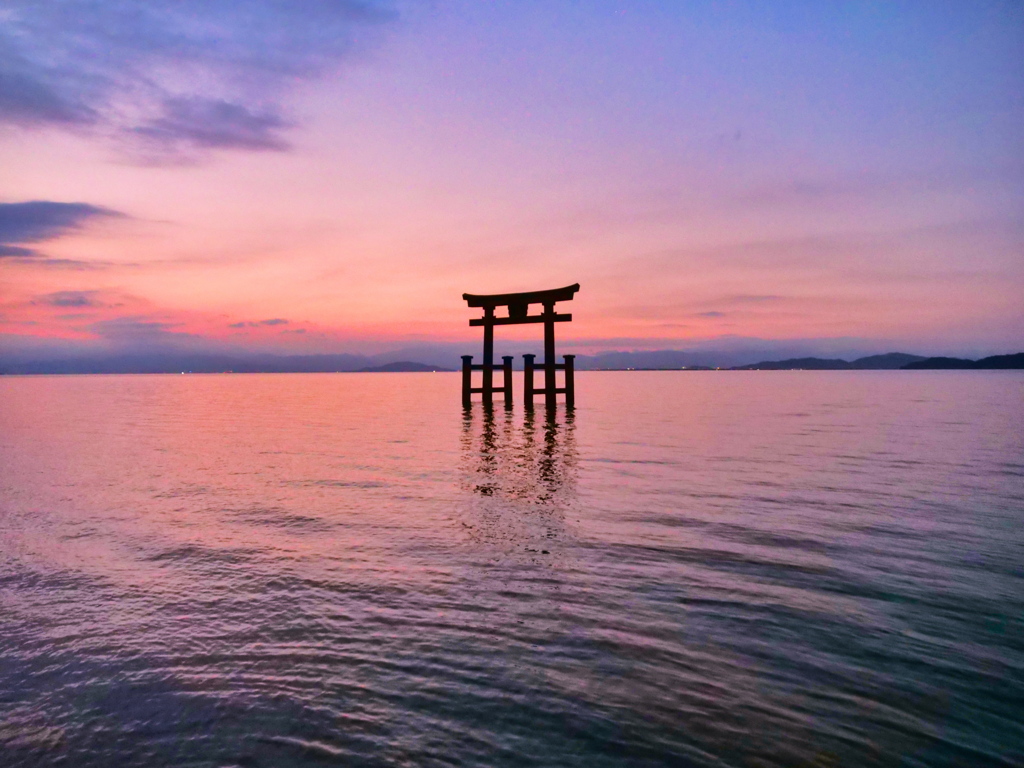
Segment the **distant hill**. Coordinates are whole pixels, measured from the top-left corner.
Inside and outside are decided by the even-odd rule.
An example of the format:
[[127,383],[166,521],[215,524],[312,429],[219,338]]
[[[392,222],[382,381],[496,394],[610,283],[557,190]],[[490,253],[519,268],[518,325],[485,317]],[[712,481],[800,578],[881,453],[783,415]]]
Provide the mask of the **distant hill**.
[[851,362],[851,367],[855,369],[870,370],[893,370],[902,368],[909,364],[924,360],[924,356],[896,352],[870,356],[857,359]]
[[11,374],[154,373],[217,373],[224,372],[247,373],[314,372],[383,372],[448,371],[453,369],[405,360],[374,365],[374,358],[361,355],[343,354],[293,355],[254,354],[245,356],[202,353],[185,353],[161,352],[148,354],[142,353],[100,356],[44,361],[10,362],[3,364],[3,372]]
[[732,370],[896,370],[916,362],[926,360],[923,356],[895,352],[859,358],[850,362],[840,359],[829,359],[813,357],[787,359],[779,361],[766,361],[737,367]]
[[358,372],[368,373],[371,372],[451,372],[452,369],[428,365],[420,363],[408,361],[399,361],[380,365],[361,368]]
[[910,370],[932,370],[943,369],[962,370],[971,369],[975,370],[984,369],[1024,369],[1024,352],[1015,354],[991,356],[975,361],[967,359],[944,357],[933,357],[907,364],[902,368]]
[[848,370],[853,367],[849,362],[839,359],[825,359],[813,357],[788,359],[780,361],[764,361],[734,368],[733,370]]
[[981,359],[976,362],[974,367],[978,369],[1024,369],[1024,352],[1012,354],[992,356]]

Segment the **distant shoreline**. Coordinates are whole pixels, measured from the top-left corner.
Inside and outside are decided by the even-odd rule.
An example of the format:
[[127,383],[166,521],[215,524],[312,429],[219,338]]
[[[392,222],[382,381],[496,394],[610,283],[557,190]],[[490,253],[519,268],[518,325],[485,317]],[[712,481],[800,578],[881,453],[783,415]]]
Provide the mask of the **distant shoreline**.
[[[303,375],[346,374],[436,373],[457,374],[461,372],[439,368],[435,370],[409,371],[400,370],[296,371],[279,370],[211,371],[105,371],[83,372],[79,371],[59,372],[0,372],[0,377],[18,378],[22,377],[63,376],[170,376],[187,375],[196,376],[219,375]],[[939,371],[990,372],[1024,370],[1024,366],[995,368],[955,368],[845,369],[780,368],[758,369],[736,367],[710,368],[608,368],[577,370],[577,374],[616,372],[681,372],[694,373],[715,372],[719,373],[760,372],[858,373]]]
[[[247,358],[195,355],[164,358],[148,356],[118,356],[77,359],[10,361],[0,363],[0,375],[66,375],[248,373],[368,373],[459,372],[451,367],[408,360],[392,361],[376,364],[364,357],[345,355],[277,356]],[[978,360],[944,357],[926,357],[901,353],[890,353],[859,358],[852,361],[812,357],[793,358],[742,365],[714,365],[678,359],[689,353],[672,353],[674,360],[666,353],[614,353],[611,360],[577,355],[576,371],[662,371],[759,370],[969,370],[1024,369],[1024,353],[992,356]],[[639,358],[636,365],[630,365],[630,357]],[[653,354],[664,359],[649,359]]]

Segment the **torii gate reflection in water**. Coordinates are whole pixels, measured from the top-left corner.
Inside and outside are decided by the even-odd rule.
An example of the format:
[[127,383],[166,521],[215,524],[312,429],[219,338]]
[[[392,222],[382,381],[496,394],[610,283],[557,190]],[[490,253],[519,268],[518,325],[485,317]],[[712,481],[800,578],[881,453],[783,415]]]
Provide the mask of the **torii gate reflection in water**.
[[[484,326],[482,365],[473,365],[471,355],[463,355],[463,376],[462,399],[465,406],[470,405],[472,393],[481,393],[484,404],[492,404],[495,388],[493,384],[493,372],[500,368],[503,372],[502,390],[506,407],[512,407],[512,356],[503,356],[503,365],[495,366],[493,358],[494,326],[533,323],[544,323],[544,386],[538,389],[533,386],[535,354],[524,354],[524,391],[526,408],[532,408],[534,394],[544,393],[546,407],[555,407],[558,393],[564,393],[566,406],[574,406],[574,355],[565,355],[563,364],[556,364],[554,328],[555,322],[568,322],[572,320],[572,314],[556,314],[555,307],[556,302],[572,300],[579,287],[578,283],[563,288],[530,292],[487,295],[462,294],[469,307],[484,308],[484,317],[470,320],[470,326]],[[472,373],[475,369],[482,371],[482,387],[472,387]],[[530,304],[542,304],[543,312],[538,315],[528,315]],[[556,370],[565,371],[564,387],[558,388],[556,384]],[[508,306],[508,316],[495,317],[495,309],[500,306]]]

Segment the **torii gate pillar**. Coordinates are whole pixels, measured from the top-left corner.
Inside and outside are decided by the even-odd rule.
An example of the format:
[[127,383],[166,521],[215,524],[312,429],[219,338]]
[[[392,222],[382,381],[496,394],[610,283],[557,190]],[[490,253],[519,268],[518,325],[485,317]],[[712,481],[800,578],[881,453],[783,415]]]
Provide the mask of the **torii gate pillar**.
[[[463,376],[462,397],[464,405],[469,405],[473,393],[481,393],[484,404],[491,404],[493,397],[493,371],[500,368],[493,363],[493,326],[532,323],[544,323],[544,388],[533,387],[534,361],[536,355],[524,355],[524,389],[526,407],[532,408],[534,395],[544,393],[546,406],[552,407],[556,404],[557,394],[564,394],[567,406],[574,406],[574,355],[565,355],[563,364],[556,363],[554,323],[572,321],[572,314],[557,314],[555,304],[560,301],[572,300],[579,287],[578,283],[564,288],[541,291],[506,294],[482,295],[462,294],[469,306],[484,308],[484,317],[470,320],[470,326],[484,326],[483,365],[473,365],[471,356],[463,356]],[[507,408],[512,405],[511,357],[503,357],[503,396]],[[472,388],[472,373],[475,369],[482,371],[482,387]],[[542,304],[543,312],[538,315],[529,315],[530,304]],[[564,387],[557,387],[556,370],[565,370]],[[508,316],[495,316],[495,309],[500,306],[508,306]]]

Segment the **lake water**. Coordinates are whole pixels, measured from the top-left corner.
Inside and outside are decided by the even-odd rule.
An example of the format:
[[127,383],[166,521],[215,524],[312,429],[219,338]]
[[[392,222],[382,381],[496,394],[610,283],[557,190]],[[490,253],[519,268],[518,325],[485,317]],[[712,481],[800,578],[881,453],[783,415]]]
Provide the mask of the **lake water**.
[[1024,372],[586,372],[578,374],[576,412],[461,410],[457,374],[383,374],[0,377],[0,764],[7,766],[975,766],[1024,765]]

